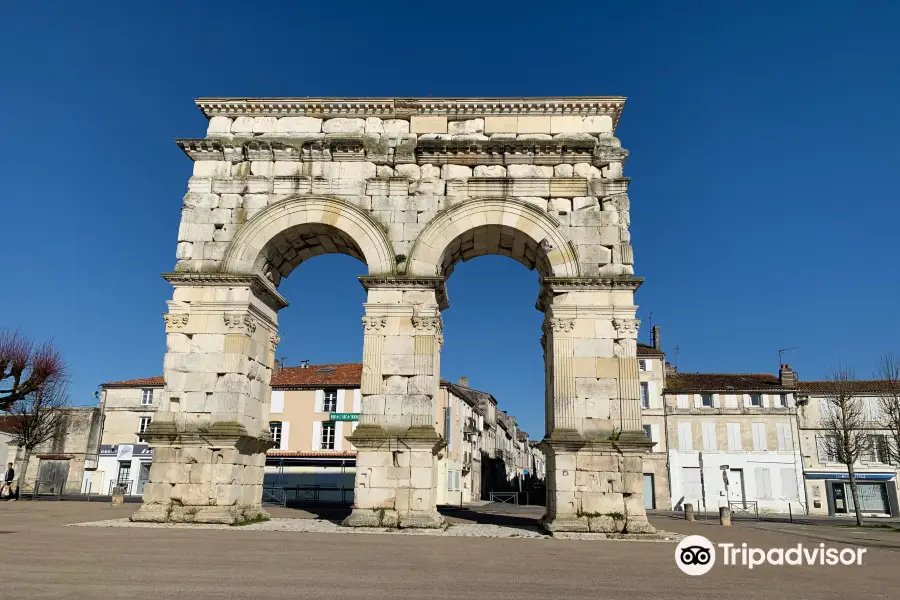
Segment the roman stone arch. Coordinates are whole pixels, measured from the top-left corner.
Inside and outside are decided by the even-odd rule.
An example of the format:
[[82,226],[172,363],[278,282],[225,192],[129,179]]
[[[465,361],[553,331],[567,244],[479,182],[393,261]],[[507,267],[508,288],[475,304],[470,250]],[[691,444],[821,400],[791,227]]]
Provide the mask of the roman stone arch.
[[542,275],[560,277],[579,277],[578,259],[573,246],[559,230],[560,222],[550,214],[525,201],[513,198],[468,200],[455,205],[437,216],[425,227],[413,245],[407,264],[407,271],[414,276],[448,276],[456,262],[461,258],[467,259],[484,254],[501,254],[509,256],[531,268],[538,268]]
[[157,413],[143,436],[153,448],[153,461],[141,508],[131,518],[141,521],[234,522],[264,514],[261,503],[266,450],[273,445],[268,429],[271,376],[279,337],[277,312],[287,305],[277,286],[302,261],[323,253],[342,252],[364,261],[369,271],[359,278],[365,290],[360,418],[349,440],[357,451],[354,507],[345,526],[439,527],[443,522],[435,504],[437,461],[446,444],[434,425],[443,338],[441,312],[448,307],[445,283],[457,262],[485,254],[504,254],[540,272],[540,289],[536,306],[545,316],[540,338],[545,360],[546,433],[541,446],[547,456],[548,498],[544,525],[550,531],[650,532],[643,506],[642,453],[652,446],[641,427],[636,341],[638,328],[633,294],[642,281],[634,276],[628,183],[622,171],[628,154],[613,134],[624,104],[623,97],[496,99],[203,99],[196,102],[210,121],[206,138],[176,140],[195,165],[183,203],[174,271],[163,275],[175,288],[165,316],[164,389]]
[[[275,202],[251,218],[239,231],[232,241],[224,257],[222,270],[226,273],[239,274],[262,274],[275,284],[301,261],[312,256],[332,252],[348,254],[367,264],[370,275],[390,275],[394,270],[393,251],[384,231],[361,208],[340,199],[314,196],[302,196],[288,198]],[[283,264],[287,267],[278,270]]]

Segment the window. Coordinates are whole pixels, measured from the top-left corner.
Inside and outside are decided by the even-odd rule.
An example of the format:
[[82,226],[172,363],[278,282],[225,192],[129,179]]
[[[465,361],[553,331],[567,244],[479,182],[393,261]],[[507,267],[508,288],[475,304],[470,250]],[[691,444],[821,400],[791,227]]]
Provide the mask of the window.
[[788,451],[793,450],[793,443],[791,425],[790,423],[776,423],[778,450],[781,451]]
[[328,421],[330,422],[323,422],[321,432],[321,443],[320,448],[323,450],[333,450],[335,445],[335,422]]
[[645,425],[647,424],[643,425],[643,429],[648,439],[653,440],[652,431],[652,426],[650,425]]
[[840,438],[836,435],[822,435],[817,438],[818,452],[819,461],[823,463],[830,463],[839,462],[839,456],[838,451],[840,443]]
[[762,407],[762,398],[760,394],[750,394],[750,406],[755,407]]
[[766,431],[766,427],[765,423],[757,423],[751,423],[753,437],[754,451],[767,451]]
[[141,405],[152,405],[153,401],[153,395],[154,389],[143,389],[142,392],[141,401]]
[[322,412],[337,412],[337,390],[332,389],[330,390],[324,390],[323,401],[323,407]]
[[117,483],[124,483],[128,481],[130,476],[130,471],[131,461],[123,461],[119,463],[119,467],[117,475]]
[[742,440],[741,423],[731,423],[727,423],[728,443],[728,447],[729,451],[742,451]]
[[890,460],[887,445],[887,440],[885,435],[878,434],[868,436],[869,444],[866,454],[866,459],[870,462],[876,462],[885,464],[889,464]]
[[282,431],[283,427],[282,422],[278,421],[273,421],[269,423],[269,428],[272,438],[275,443],[280,445],[282,437]]
[[683,422],[678,424],[678,432],[679,450],[692,450],[692,441],[693,443],[692,434],[691,423],[687,422]]
[[716,434],[716,427],[714,422],[706,422],[702,424],[703,449],[713,451],[717,449]]
[[798,498],[798,490],[797,479],[795,471],[793,468],[781,468],[781,488],[782,492],[781,497],[787,499],[794,499]]
[[145,433],[151,421],[151,417],[139,417],[139,426],[138,433],[141,434]]
[[648,361],[644,359],[640,359],[638,362],[640,371],[649,371],[649,368]]
[[769,468],[761,468],[757,467],[755,470],[756,480],[756,490],[758,499],[772,499],[771,474]]
[[701,394],[701,407],[713,407],[713,400],[711,394]]
[[640,394],[641,408],[646,409],[650,409],[649,396],[649,382],[640,382]]

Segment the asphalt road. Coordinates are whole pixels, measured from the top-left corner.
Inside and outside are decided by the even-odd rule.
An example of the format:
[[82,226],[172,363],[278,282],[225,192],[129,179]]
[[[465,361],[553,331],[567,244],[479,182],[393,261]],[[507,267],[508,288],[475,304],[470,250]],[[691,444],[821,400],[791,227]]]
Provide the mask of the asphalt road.
[[[730,541],[768,549],[801,543],[813,547],[820,543],[868,545],[863,566],[766,566],[752,569],[715,566],[707,576],[690,577],[681,573],[674,564],[674,543],[426,537],[275,532],[65,527],[69,523],[124,517],[136,508],[72,502],[0,502],[0,599],[44,599],[188,598],[194,600],[244,598],[300,598],[333,599],[378,598],[429,600],[472,598],[495,600],[516,599],[682,599],[699,600],[762,599],[897,598],[900,590],[900,542],[900,531],[866,532],[833,527],[827,534],[835,539],[824,542],[789,524],[774,529],[738,525],[728,530],[710,523],[691,523],[663,517],[654,520],[658,528],[705,536],[716,542]],[[275,516],[291,516],[291,511],[277,510]]]

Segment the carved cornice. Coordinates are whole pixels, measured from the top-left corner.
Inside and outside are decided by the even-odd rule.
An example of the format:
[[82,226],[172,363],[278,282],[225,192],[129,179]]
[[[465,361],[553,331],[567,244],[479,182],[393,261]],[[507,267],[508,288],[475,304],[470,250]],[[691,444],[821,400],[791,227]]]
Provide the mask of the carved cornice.
[[569,292],[582,291],[617,291],[621,290],[636,291],[643,282],[643,278],[624,276],[625,277],[607,278],[579,277],[575,278],[565,277],[542,277],[541,282],[541,287],[536,304],[538,310],[544,311],[551,305],[555,295]]
[[227,313],[223,315],[224,322],[229,329],[244,331],[251,334],[255,332],[257,328],[257,323],[255,319],[248,314],[234,313]]
[[421,317],[415,317],[415,316],[410,319],[418,335],[430,333],[439,334],[442,332],[442,320],[439,316]]
[[441,311],[449,307],[449,300],[447,294],[445,282],[445,278],[436,276],[435,277],[417,276],[413,277],[393,276],[377,276],[360,276],[358,278],[363,287],[368,291],[373,288],[404,289],[413,289],[420,288],[433,289],[435,292],[436,300]]
[[322,118],[337,117],[358,117],[407,118],[413,115],[430,115],[460,118],[473,118],[489,116],[577,116],[610,115],[616,127],[626,101],[624,97],[611,96],[605,97],[511,98],[270,98],[202,98],[196,100],[197,107],[208,117],[217,116],[310,116]]
[[244,160],[315,161],[359,161],[364,160],[378,164],[396,164],[415,163],[422,164],[501,165],[524,164],[550,165],[588,163],[603,166],[614,160],[624,160],[628,152],[610,143],[620,144],[616,138],[595,138],[589,135],[561,134],[550,140],[518,139],[472,139],[466,136],[449,137],[437,139],[408,134],[303,133],[289,136],[184,138],[174,141],[193,160],[210,160],[240,162]]
[[363,327],[365,332],[374,331],[379,331],[385,328],[387,324],[387,317],[362,316],[362,321]]
[[214,273],[175,272],[173,273],[163,273],[162,277],[174,286],[180,285],[203,286],[229,286],[246,285],[250,287],[254,294],[265,302],[274,310],[279,310],[290,305],[277,291],[273,285],[259,275],[242,275]]
[[165,322],[167,331],[181,329],[188,323],[190,315],[189,313],[182,313],[174,314],[171,313],[162,315]]

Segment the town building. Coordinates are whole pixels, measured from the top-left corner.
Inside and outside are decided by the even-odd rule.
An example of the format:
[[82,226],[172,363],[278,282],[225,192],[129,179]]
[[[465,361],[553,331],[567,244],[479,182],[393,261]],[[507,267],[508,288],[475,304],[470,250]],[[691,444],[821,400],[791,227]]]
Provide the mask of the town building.
[[766,374],[694,373],[671,374],[667,377],[665,391],[665,429],[668,448],[672,506],[678,510],[686,503],[693,503],[697,509],[715,510],[732,502],[754,503],[760,512],[803,512],[802,466],[797,438],[795,391],[796,377],[787,365],[783,365],[778,376]]
[[[360,416],[362,365],[358,363],[310,365],[277,368],[272,377],[268,424],[275,447],[267,451],[264,486],[268,501],[286,501],[352,502],[356,469],[356,449],[346,438],[354,432]],[[521,491],[544,479],[546,467],[542,451],[530,444],[526,433],[519,431],[515,419],[497,408],[497,401],[491,394],[470,388],[464,377],[457,385],[442,380],[433,423],[448,444],[438,452],[438,504],[458,504],[489,497],[491,491]],[[106,416],[98,468],[86,481],[86,487],[95,493],[107,493],[117,486],[127,494],[140,495],[148,479],[152,452],[140,437],[153,418],[163,386],[163,377],[105,383],[101,387],[101,408]]]
[[652,328],[652,345],[637,343],[637,350],[642,421],[644,432],[654,444],[649,453],[645,453],[643,457],[644,504],[646,509],[668,508],[670,503],[668,463],[668,455],[664,439],[665,433],[665,408],[663,398],[667,364],[661,348],[659,325]]
[[891,433],[880,420],[879,396],[891,392],[891,381],[819,381],[799,382],[797,391],[799,438],[803,462],[805,491],[810,514],[851,515],[855,513],[847,466],[839,462],[825,439],[830,433],[822,427],[822,417],[828,406],[828,399],[838,393],[852,392],[865,407],[870,419],[864,426],[869,440],[869,450],[854,466],[861,511],[866,516],[900,516],[898,508],[898,478],[900,466],[891,464],[888,448],[891,441]]
[[[60,409],[62,417],[50,439],[33,450],[29,458],[20,494],[76,494],[82,492],[86,475],[97,469],[102,423],[102,411],[97,407],[67,407]],[[14,462],[17,482],[22,472],[25,450],[16,445],[7,427],[6,449],[8,462]]]

